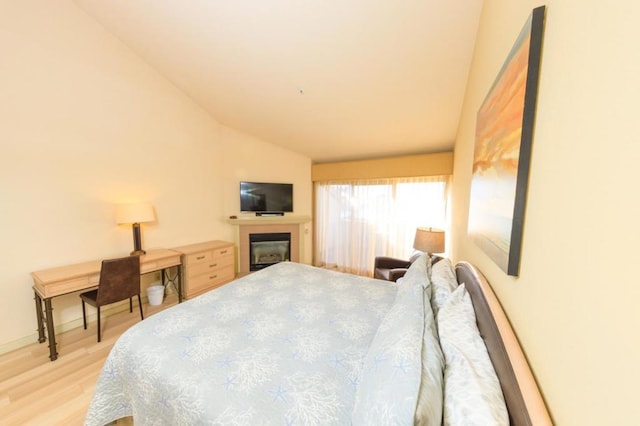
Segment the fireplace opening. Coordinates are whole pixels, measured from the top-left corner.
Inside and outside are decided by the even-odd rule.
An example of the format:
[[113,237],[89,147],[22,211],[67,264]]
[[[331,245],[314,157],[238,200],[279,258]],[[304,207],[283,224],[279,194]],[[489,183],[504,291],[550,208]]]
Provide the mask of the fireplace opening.
[[291,237],[291,233],[253,233],[249,234],[250,250],[250,271],[256,271],[279,262],[290,260]]

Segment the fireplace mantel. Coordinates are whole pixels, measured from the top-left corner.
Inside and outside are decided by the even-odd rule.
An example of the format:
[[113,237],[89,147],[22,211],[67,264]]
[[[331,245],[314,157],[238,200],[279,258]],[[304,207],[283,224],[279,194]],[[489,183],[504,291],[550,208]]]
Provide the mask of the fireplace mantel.
[[246,225],[279,224],[303,224],[311,221],[311,217],[309,216],[286,215],[282,216],[248,216],[240,216],[236,218],[228,218],[226,222],[235,225]]
[[305,224],[311,221],[311,216],[304,216],[287,215],[283,216],[242,216],[227,219],[227,223],[235,225],[237,229],[236,234],[236,243],[238,250],[236,258],[238,260],[237,269],[238,275],[242,275],[250,273],[249,258],[249,234],[254,233],[280,233],[285,232],[291,234],[291,249],[290,253],[291,261],[298,262],[304,259],[304,236],[306,233]]

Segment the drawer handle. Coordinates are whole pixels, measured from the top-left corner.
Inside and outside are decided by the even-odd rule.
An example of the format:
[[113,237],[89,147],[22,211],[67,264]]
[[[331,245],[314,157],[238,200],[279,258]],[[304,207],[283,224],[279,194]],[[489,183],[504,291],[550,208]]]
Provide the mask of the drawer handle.
[[226,248],[225,250],[221,250],[220,253],[221,254],[226,254],[227,252]]
[[200,260],[201,260],[205,258],[204,254],[203,256],[199,256],[195,259]]
[[217,263],[213,263],[215,264],[210,264],[209,267],[212,268],[217,266]]
[[217,278],[217,274],[209,277],[210,279],[214,279]]

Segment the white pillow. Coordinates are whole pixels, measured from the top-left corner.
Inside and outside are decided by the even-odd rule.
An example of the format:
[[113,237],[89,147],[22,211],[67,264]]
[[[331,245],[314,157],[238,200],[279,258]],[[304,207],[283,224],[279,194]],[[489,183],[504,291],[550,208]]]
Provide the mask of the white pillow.
[[434,315],[437,318],[440,307],[444,304],[451,294],[458,286],[454,270],[451,262],[449,258],[443,258],[432,266],[430,279],[432,288],[431,303]]
[[477,327],[475,314],[470,297],[462,283],[441,307],[437,319],[437,323],[441,346],[445,357],[444,388],[444,425],[484,426],[491,425],[510,425],[505,402],[496,373],[490,360],[486,347]]

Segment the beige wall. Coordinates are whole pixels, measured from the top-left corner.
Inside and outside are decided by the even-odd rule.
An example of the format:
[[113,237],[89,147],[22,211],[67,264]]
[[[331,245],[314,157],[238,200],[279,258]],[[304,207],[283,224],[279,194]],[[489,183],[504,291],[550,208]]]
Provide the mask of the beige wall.
[[[37,269],[126,254],[132,249],[131,228],[114,224],[113,203],[148,199],[156,206],[158,223],[143,226],[144,247],[168,247],[211,239],[234,239],[234,228],[225,222],[227,215],[239,213],[239,179],[288,181],[295,184],[295,214],[311,215],[310,160],[221,126],[193,102],[68,0],[3,1],[0,7],[0,49],[2,56],[0,71],[0,216],[2,223],[0,298],[0,351],[35,340],[36,321],[29,272]],[[56,323],[77,323],[81,315],[77,294],[53,300]]]
[[[221,181],[223,185],[225,212],[226,217],[234,214],[241,218],[247,216],[255,217],[255,213],[240,213],[239,186],[239,181],[293,183],[294,197],[293,213],[287,215],[312,217],[312,199],[311,160],[298,154],[262,141],[248,138],[230,128],[223,128],[222,135],[226,142],[222,151],[222,159],[235,159],[235,161],[224,161],[221,167]],[[312,239],[311,234],[312,222],[301,224],[301,251],[302,255],[300,261],[307,264],[312,264]]]
[[640,212],[637,189],[640,178],[640,147],[637,120],[640,89],[640,60],[637,43],[640,38],[640,4],[633,0],[606,2],[568,0],[548,2],[537,113],[523,242],[522,260],[519,279],[508,277],[469,240],[466,235],[476,113],[530,11],[541,3],[532,1],[485,0],[455,151],[453,198],[453,258],[475,262],[492,284],[512,322],[537,377],[555,422],[560,425],[616,425],[640,423],[637,386],[640,381],[640,308],[640,286],[626,269],[638,265],[640,229],[637,223]]

